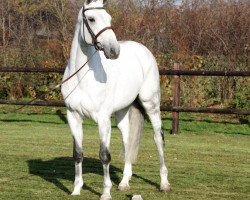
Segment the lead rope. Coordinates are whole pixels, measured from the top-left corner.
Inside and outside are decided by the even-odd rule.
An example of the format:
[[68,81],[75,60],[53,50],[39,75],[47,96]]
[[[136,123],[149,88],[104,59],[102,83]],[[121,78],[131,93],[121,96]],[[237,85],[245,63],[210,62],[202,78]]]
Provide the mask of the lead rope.
[[97,50],[95,50],[95,51],[83,65],[75,72],[67,78],[60,83],[58,84],[54,87],[50,89],[45,93],[31,100],[25,105],[23,105],[20,107],[11,111],[11,112],[15,112],[20,110],[27,106],[27,105],[31,104],[35,101],[39,99],[43,99],[46,95],[55,90],[60,88],[61,86],[72,78],[83,69],[86,65],[93,57],[97,52]]

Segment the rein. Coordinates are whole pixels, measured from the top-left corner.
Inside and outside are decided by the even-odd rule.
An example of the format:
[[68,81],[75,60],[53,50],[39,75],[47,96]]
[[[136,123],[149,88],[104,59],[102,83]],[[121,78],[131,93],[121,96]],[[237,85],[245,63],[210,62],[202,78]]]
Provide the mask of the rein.
[[18,108],[13,110],[13,112],[20,110],[33,102],[39,99],[43,99],[46,95],[55,90],[61,87],[61,86],[72,78],[83,69],[86,65],[93,57],[97,52],[98,51],[104,51],[104,49],[101,43],[97,41],[98,37],[104,32],[109,29],[113,30],[114,29],[110,26],[111,27],[106,27],[102,29],[96,34],[94,34],[94,33],[89,25],[88,21],[85,15],[85,12],[89,10],[100,9],[106,9],[103,7],[91,7],[93,8],[89,8],[83,9],[82,13],[83,17],[83,21],[85,24],[92,38],[93,42],[93,44],[92,44],[95,48],[96,49],[95,51],[89,58],[78,70],[68,77],[62,81],[62,82],[50,89],[45,93],[31,100],[26,104],[28,105],[24,105]]

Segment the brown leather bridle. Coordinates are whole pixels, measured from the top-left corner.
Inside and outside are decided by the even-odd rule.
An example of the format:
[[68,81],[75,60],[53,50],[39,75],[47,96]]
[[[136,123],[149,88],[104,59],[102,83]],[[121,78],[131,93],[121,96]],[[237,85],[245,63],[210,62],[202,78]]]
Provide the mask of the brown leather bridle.
[[85,12],[89,10],[102,9],[106,9],[103,7],[90,7],[92,8],[87,8],[82,10],[83,21],[87,28],[92,38],[93,42],[93,46],[94,46],[96,50],[103,51],[104,51],[104,48],[101,43],[97,41],[98,37],[104,32],[107,30],[113,30],[112,26],[106,27],[102,29],[96,34],[94,33],[90,27],[90,26],[86,17]]

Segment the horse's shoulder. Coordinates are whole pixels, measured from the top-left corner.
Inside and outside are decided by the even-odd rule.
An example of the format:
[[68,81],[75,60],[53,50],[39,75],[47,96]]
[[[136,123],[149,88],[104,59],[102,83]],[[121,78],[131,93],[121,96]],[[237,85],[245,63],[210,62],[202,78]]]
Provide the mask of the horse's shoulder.
[[130,53],[131,54],[135,54],[141,56],[147,56],[151,57],[152,54],[148,48],[142,44],[134,41],[119,41],[121,48],[122,49],[128,54]]

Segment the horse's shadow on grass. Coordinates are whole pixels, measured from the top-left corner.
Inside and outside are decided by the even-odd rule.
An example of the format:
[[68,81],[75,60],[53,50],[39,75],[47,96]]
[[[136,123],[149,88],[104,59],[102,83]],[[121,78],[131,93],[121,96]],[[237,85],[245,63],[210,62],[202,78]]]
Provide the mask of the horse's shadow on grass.
[[[40,177],[49,182],[54,184],[57,187],[69,195],[71,192],[60,180],[64,179],[65,180],[69,180],[73,182],[74,178],[74,163],[72,158],[66,157],[59,157],[52,160],[44,161],[40,159],[30,160],[27,161],[29,169],[29,173]],[[100,160],[93,158],[84,158],[83,165],[83,174],[90,174],[88,173],[97,174],[103,177],[103,168]],[[110,173],[111,179],[116,186],[121,182],[120,176],[118,176],[119,173],[122,174],[122,170],[110,164]],[[142,180],[148,184],[152,185],[159,189],[160,186],[158,184],[151,181],[136,174],[132,174],[134,178],[137,178]],[[91,187],[84,183],[83,190],[87,190],[96,195],[100,196],[102,194]]]

